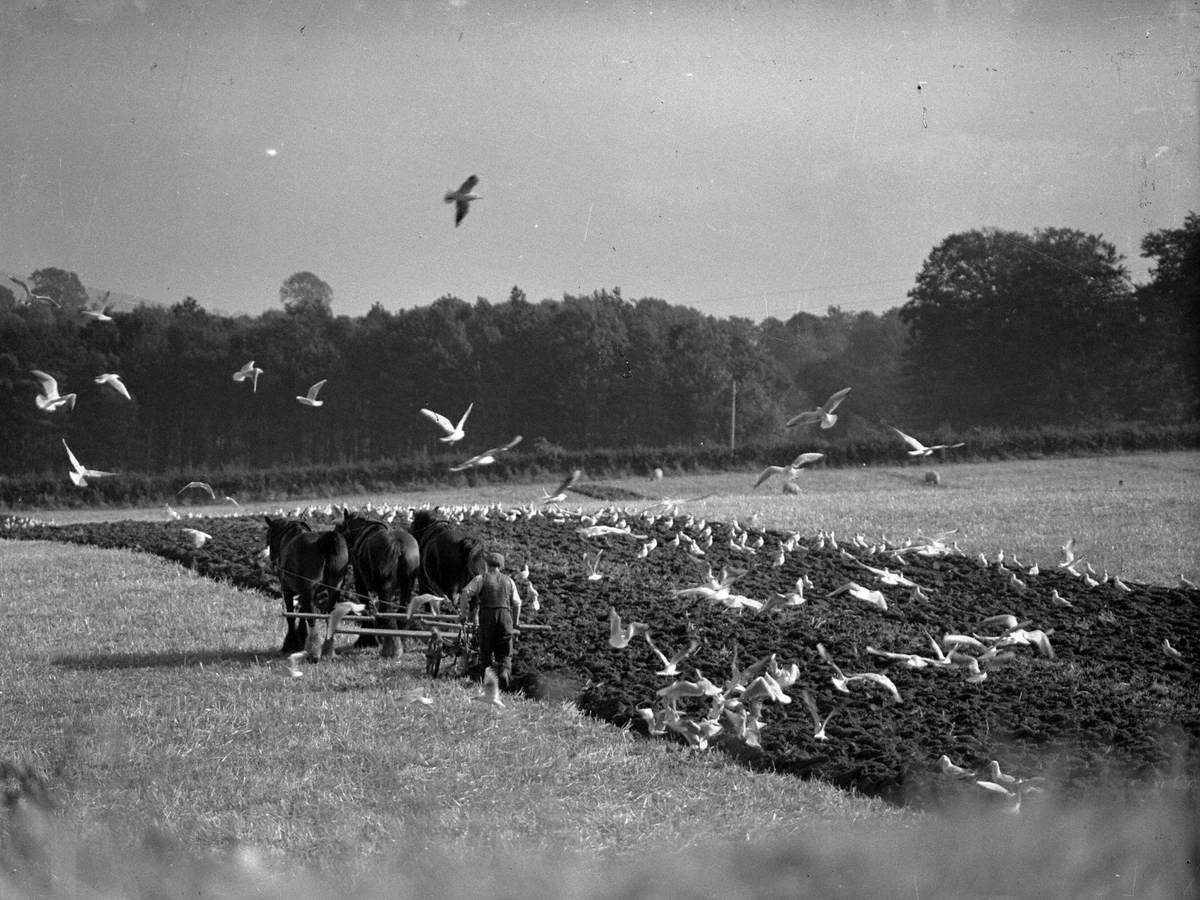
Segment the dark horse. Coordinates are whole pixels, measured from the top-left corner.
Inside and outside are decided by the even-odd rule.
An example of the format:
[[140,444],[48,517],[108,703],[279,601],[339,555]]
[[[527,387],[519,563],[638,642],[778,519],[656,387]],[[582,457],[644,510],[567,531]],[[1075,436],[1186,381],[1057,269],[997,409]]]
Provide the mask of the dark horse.
[[[396,628],[395,617],[378,615],[407,608],[412,600],[419,562],[419,550],[416,540],[405,530],[391,527],[383,521],[355,513],[343,508],[343,521],[334,527],[346,538],[353,567],[356,591],[363,599],[376,598],[375,612],[377,627]],[[381,656],[396,657],[400,648],[395,636],[385,636],[381,644]],[[360,644],[368,643],[360,638]]]
[[478,539],[459,526],[441,517],[434,511],[423,509],[413,513],[411,530],[420,547],[420,589],[422,593],[438,595],[457,604],[459,594],[472,578],[485,572],[484,546]]
[[[348,566],[349,557],[346,539],[335,531],[314,532],[308,523],[300,520],[266,516],[269,558],[279,578],[285,613],[327,611],[334,603]],[[317,642],[317,631],[307,619],[287,618],[287,631],[281,652],[287,655],[304,649],[310,659],[317,660],[321,655]],[[323,603],[316,600],[320,593],[324,594]]]

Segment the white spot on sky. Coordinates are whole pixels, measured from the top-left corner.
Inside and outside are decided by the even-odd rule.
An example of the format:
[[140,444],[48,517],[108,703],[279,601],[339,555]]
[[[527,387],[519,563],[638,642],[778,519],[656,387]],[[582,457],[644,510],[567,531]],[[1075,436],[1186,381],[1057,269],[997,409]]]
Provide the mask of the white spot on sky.
[[264,151],[268,157],[275,157],[278,153],[277,149],[273,148],[269,148]]

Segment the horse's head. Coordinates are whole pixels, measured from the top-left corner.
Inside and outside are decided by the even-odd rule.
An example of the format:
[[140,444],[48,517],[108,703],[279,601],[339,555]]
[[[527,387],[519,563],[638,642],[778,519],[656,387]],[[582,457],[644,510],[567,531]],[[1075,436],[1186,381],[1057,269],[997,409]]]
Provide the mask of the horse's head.
[[413,513],[409,530],[412,535],[419,541],[423,533],[431,526],[442,519],[436,509],[419,509]]

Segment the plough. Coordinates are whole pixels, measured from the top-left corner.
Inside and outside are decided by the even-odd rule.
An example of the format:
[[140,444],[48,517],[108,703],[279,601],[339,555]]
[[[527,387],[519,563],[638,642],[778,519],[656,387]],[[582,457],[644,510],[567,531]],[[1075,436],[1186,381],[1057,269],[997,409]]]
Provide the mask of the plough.
[[[427,627],[421,628],[382,628],[359,624],[365,622],[374,622],[381,618],[404,619],[405,613],[382,613],[377,615],[349,614],[342,617],[334,630],[334,634],[384,636],[426,639],[426,673],[431,677],[438,677],[442,658],[454,656],[457,661],[468,660],[478,653],[478,627],[472,623],[464,623],[459,616],[451,614],[422,614],[412,616],[413,620]],[[328,621],[330,613],[284,612],[280,616],[287,618]],[[517,633],[550,631],[549,625],[520,623],[516,628]]]

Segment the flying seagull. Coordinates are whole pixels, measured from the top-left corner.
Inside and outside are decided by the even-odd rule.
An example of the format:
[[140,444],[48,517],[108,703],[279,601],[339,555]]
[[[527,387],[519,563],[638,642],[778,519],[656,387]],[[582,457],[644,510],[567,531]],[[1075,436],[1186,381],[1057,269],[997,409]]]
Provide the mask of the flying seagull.
[[959,442],[952,444],[938,444],[927,446],[893,426],[888,426],[900,436],[911,449],[907,451],[908,455],[916,457],[924,457],[929,456],[936,450],[952,449],[964,446],[964,442]]
[[60,395],[56,379],[41,370],[31,370],[32,374],[41,382],[42,392],[35,398],[35,402],[39,409],[48,412],[53,412],[65,407],[73,410],[77,394],[73,393],[65,395]]
[[110,306],[104,306],[100,309],[82,308],[79,311],[80,315],[91,319],[98,322],[111,322],[115,320],[108,314],[111,308]]
[[88,469],[81,464],[69,447],[63,438],[63,445],[67,452],[72,469],[69,473],[71,479],[74,484],[81,487],[87,486],[89,477],[93,478],[98,477],[110,476],[116,473],[104,471]]
[[47,303],[59,308],[61,308],[61,304],[48,295],[33,292],[23,280],[10,276],[10,280],[19,285],[24,291],[26,295],[26,302],[39,301]]
[[566,499],[568,490],[579,480],[582,474],[582,469],[575,469],[562,481],[552,494],[544,491],[545,497],[542,502],[543,505],[555,504],[560,503]]
[[460,440],[465,436],[464,427],[465,422],[473,407],[473,401],[463,414],[457,424],[452,423],[448,418],[427,408],[421,408],[419,412],[438,425],[446,434],[438,439],[448,444],[452,444]]
[[475,456],[456,466],[452,466],[449,470],[455,472],[462,471],[469,468],[487,465],[495,463],[497,454],[508,450],[520,443],[523,438],[523,435],[517,435],[507,444],[489,449]]
[[623,625],[621,617],[614,607],[610,606],[609,611],[609,645],[615,649],[625,649],[633,638],[644,635],[648,636],[649,628],[647,624],[639,622],[630,622],[627,626]]
[[215,500],[215,492],[209,484],[199,481],[191,481],[178,491],[177,495],[181,494],[185,491],[191,489],[198,489],[207,493],[211,498]]
[[120,394],[127,399],[132,399],[120,376],[114,373],[106,373],[94,378],[96,384],[107,384]]
[[832,428],[837,421],[838,417],[834,412],[852,388],[847,387],[836,392],[827,399],[824,404],[813,410],[800,413],[787,421],[786,427],[801,425],[815,424],[819,422],[822,429]]
[[644,634],[646,642],[652,651],[663,664],[663,668],[655,672],[656,675],[671,677],[679,675],[677,666],[682,660],[691,655],[700,647],[700,641],[698,637],[692,637],[687,648],[676,653],[669,658],[654,644],[650,636],[649,629]]
[[297,395],[296,398],[301,404],[312,407],[318,407],[323,405],[324,401],[316,399],[318,393],[325,384],[328,379],[324,379],[311,386],[305,396],[301,396]]
[[786,480],[790,481],[796,478],[804,466],[818,461],[823,458],[825,454],[817,452],[807,452],[799,454],[788,466],[769,466],[764,469],[753,486],[758,487],[773,475],[778,474],[784,476]]
[[252,392],[256,392],[258,376],[263,373],[263,369],[256,367],[255,362],[252,360],[243,365],[237,372],[233,373],[232,377],[233,381],[242,382],[249,378],[252,383]]
[[455,224],[456,228],[468,213],[470,202],[481,197],[473,192],[478,182],[477,175],[470,175],[457,190],[448,191],[445,195],[444,199],[446,203],[454,203],[456,209]]

